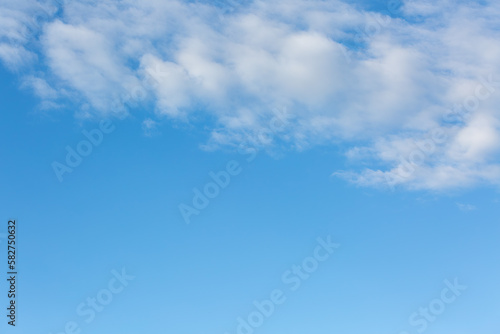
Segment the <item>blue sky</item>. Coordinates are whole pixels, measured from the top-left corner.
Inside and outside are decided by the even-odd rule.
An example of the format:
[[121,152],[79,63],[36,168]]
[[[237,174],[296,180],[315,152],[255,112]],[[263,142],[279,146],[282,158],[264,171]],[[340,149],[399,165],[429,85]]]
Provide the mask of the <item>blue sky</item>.
[[[498,19],[500,7],[496,2],[405,1],[401,3],[322,1],[225,2],[215,6],[209,2],[147,1],[136,4],[128,1],[72,2],[2,1],[0,19],[1,171],[1,220],[18,219],[18,328],[8,327],[5,315],[0,327],[7,333],[230,333],[292,333],[496,334],[500,328],[499,253],[500,120]],[[0,233],[0,244],[6,246],[6,227]],[[67,160],[69,150],[80,156]]]

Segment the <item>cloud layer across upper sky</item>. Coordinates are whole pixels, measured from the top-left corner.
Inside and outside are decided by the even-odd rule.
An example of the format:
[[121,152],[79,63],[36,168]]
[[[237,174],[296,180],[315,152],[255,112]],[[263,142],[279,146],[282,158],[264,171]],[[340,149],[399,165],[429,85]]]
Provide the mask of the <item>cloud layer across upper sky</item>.
[[[388,1],[376,12],[345,1],[293,0],[213,3],[209,2],[185,2],[176,0],[47,2],[3,0],[0,6],[0,56],[4,66],[20,75],[23,87],[31,89],[41,100],[41,108],[55,109],[63,105],[80,106],[77,115],[87,117],[113,114],[122,117],[132,112],[129,104],[152,109],[146,120],[151,125],[163,119],[208,127],[211,132],[205,147],[214,148],[250,141],[256,145],[303,150],[315,145],[342,145],[353,170],[336,171],[332,174],[363,186],[440,190],[488,184],[500,185],[500,20],[500,3],[496,1]],[[272,135],[260,136],[276,115],[279,109],[284,126]]]

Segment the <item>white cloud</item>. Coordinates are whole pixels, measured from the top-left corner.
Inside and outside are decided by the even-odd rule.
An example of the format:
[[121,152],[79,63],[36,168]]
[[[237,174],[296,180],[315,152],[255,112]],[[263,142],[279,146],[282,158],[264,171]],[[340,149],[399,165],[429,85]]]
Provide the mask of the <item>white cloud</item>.
[[473,211],[477,209],[477,207],[473,205],[469,204],[460,203],[456,203],[456,204],[459,209],[460,210],[466,212]]
[[34,53],[27,51],[24,47],[20,46],[15,46],[5,43],[0,43],[0,58],[7,67],[13,70],[16,70],[24,65],[33,61],[37,57]]
[[59,95],[57,91],[48,84],[45,79],[39,78],[32,75],[25,77],[22,86],[31,88],[38,97],[49,100],[56,99]]
[[158,122],[150,118],[146,118],[142,123],[142,129],[145,136],[150,137],[151,137],[158,134],[159,133],[157,128],[158,126]]
[[50,4],[47,2],[39,2],[35,0],[3,0],[0,6],[0,59],[6,67],[12,70],[17,71],[37,60],[36,52],[29,51],[29,44],[34,42],[42,30],[45,23],[51,19],[57,10],[57,2]]
[[[291,148],[304,149],[313,145],[342,142],[354,147],[346,153],[347,158],[368,169],[334,173],[362,186],[398,186],[414,189],[441,189],[470,186],[480,183],[499,184],[500,88],[500,21],[500,2],[406,0],[398,17],[368,12],[342,1],[255,1],[227,12],[208,3],[152,0],[140,1],[68,2],[56,17],[54,4],[36,7],[31,1],[5,1],[0,19],[0,59],[13,69],[39,62],[34,68],[45,74],[28,76],[30,85],[40,97],[50,102],[62,97],[87,102],[99,113],[127,113],[127,105],[139,105],[145,98],[154,103],[156,116],[196,123],[201,119],[210,121],[212,132],[206,147],[237,144],[241,140],[258,142],[263,146],[276,144],[279,140]],[[287,108],[287,127],[272,140],[260,141],[255,139],[272,117],[274,108]],[[37,33],[26,34],[33,11],[45,13],[41,20],[32,20],[39,29]]]

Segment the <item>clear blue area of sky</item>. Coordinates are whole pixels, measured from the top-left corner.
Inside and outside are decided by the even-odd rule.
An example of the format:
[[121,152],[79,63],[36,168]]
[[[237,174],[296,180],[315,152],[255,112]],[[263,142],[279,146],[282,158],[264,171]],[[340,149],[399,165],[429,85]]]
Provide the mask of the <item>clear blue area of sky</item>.
[[[4,314],[7,298],[2,298],[2,333],[62,333],[67,322],[75,321],[83,333],[121,333],[232,334],[237,332],[238,317],[246,318],[255,309],[253,301],[268,299],[272,290],[281,289],[287,297],[254,333],[381,334],[417,333],[417,328],[408,323],[409,316],[440,296],[446,280],[457,280],[468,287],[424,332],[446,334],[497,334],[500,327],[500,293],[498,288],[500,255],[499,192],[487,187],[439,194],[398,190],[394,192],[359,188],[330,176],[332,172],[346,168],[341,146],[319,147],[302,152],[286,152],[279,157],[272,157],[262,152],[249,164],[241,154],[225,151],[205,152],[198,147],[206,141],[206,134],[200,130],[164,123],[158,136],[145,137],[138,119],[113,120],[115,131],[104,135],[103,142],[60,183],[51,166],[53,161],[64,162],[66,144],[74,148],[83,138],[82,129],[92,130],[99,126],[95,121],[79,122],[70,109],[44,113],[37,111],[38,100],[19,88],[18,76],[2,69],[0,83],[1,106],[0,119],[1,156],[0,193],[2,234],[9,217],[18,220],[19,262],[18,328],[8,328]],[[194,188],[201,188],[210,180],[209,171],[218,172],[231,160],[239,161],[242,171],[187,225],[179,212],[179,203],[191,204]],[[283,273],[313,254],[318,238],[329,236],[342,246],[293,292],[282,280]],[[107,287],[115,269],[136,276],[90,323],[76,313],[77,306]],[[475,210],[461,211],[457,203],[474,206]],[[4,296],[8,284],[2,280],[0,293]],[[6,248],[4,234],[0,246]]]

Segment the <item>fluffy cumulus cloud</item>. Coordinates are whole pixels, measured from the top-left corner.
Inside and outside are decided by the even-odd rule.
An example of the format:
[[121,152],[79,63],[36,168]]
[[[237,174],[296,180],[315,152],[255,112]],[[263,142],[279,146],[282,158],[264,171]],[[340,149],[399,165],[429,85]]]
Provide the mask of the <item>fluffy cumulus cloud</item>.
[[500,183],[500,20],[500,4],[496,1],[388,0],[384,7],[375,13],[345,1],[300,0],[288,1],[281,0],[219,3],[177,0],[46,2],[4,0],[0,6],[0,58],[6,67],[18,73],[46,105],[77,102],[90,106],[94,115],[112,114],[125,116],[141,105],[153,109],[143,126],[148,133],[163,119],[207,125],[212,130],[205,147],[209,148],[246,143],[263,146],[277,146],[301,150],[319,144],[346,146],[345,158],[362,169],[334,171],[334,175],[363,186],[437,190]]

